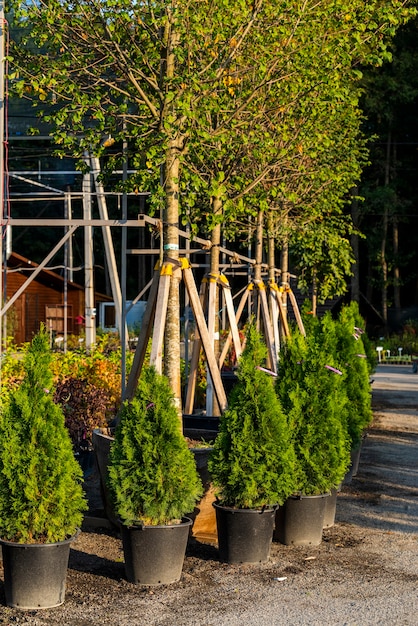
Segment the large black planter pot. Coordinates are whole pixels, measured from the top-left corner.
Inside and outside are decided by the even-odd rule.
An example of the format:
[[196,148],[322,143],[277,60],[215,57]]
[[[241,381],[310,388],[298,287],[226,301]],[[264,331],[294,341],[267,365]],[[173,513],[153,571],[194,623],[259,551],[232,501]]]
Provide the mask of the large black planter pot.
[[77,535],[64,541],[46,544],[21,544],[0,540],[3,558],[4,576],[4,584],[6,604],[11,607],[22,609],[52,608],[63,604],[65,597],[66,578],[69,558],[70,545]]
[[337,499],[338,492],[340,491],[340,487],[331,489],[330,495],[326,500],[325,508],[324,517],[323,529],[328,529],[334,527],[336,513]]
[[[115,429],[107,429],[105,433],[100,429],[94,429],[92,437],[93,446],[100,480],[100,490],[106,515],[110,522],[119,528],[119,520],[113,508],[110,495],[107,484],[108,469],[110,452],[114,439],[112,432]],[[211,480],[208,470],[208,458],[212,450],[211,446],[206,448],[193,448],[192,451],[194,455],[198,472],[203,484],[205,492],[209,489]],[[187,429],[184,436],[189,436]]]
[[212,504],[216,511],[217,534],[220,560],[233,564],[256,564],[268,561],[272,541],[275,519],[276,507],[266,508],[262,510],[240,509],[225,507],[216,502]]
[[343,483],[347,484],[351,483],[353,477],[357,475],[359,468],[361,452],[363,443],[366,436],[367,435],[363,435],[360,441],[351,449],[350,456],[351,460],[350,467],[344,479]]
[[107,485],[108,468],[110,451],[114,438],[112,434],[113,429],[107,429],[107,433],[101,431],[101,429],[95,429],[92,434],[92,441],[100,479],[100,490],[106,515],[110,522],[116,526],[118,526],[118,520],[113,508]]
[[161,526],[135,526],[129,527],[121,525],[122,538],[125,561],[125,569],[128,581],[134,583],[149,586],[168,584],[178,581],[181,576],[190,528],[192,520],[185,517],[180,524]]
[[300,546],[317,545],[321,544],[324,521],[326,501],[330,494],[320,494],[322,495],[310,496],[299,495],[289,497],[286,501],[283,506],[279,508],[276,514],[276,526],[274,535],[274,539],[285,545],[298,545]]

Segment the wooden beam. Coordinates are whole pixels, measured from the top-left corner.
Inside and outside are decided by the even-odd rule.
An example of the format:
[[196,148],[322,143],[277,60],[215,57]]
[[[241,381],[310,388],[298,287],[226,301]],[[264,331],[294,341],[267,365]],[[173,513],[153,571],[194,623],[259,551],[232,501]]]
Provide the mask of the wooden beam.
[[217,398],[220,409],[224,411],[227,405],[227,401],[221,378],[220,372],[217,364],[213,348],[210,339],[203,311],[190,266],[187,259],[182,259],[183,265],[183,274],[184,280],[189,296],[192,308],[201,339],[207,362]]
[[273,330],[274,344],[275,349],[276,361],[278,360],[280,348],[279,316],[280,315],[276,296],[270,288],[269,295],[269,307]]
[[[207,314],[207,325],[209,340],[214,353],[215,341],[216,315],[217,292],[218,288],[217,284],[218,274],[216,275],[209,273],[207,277],[209,287],[208,291]],[[206,415],[213,415],[217,412],[214,412],[214,389],[208,365],[206,369],[207,373],[206,398]]]
[[237,360],[241,357],[242,350],[241,342],[239,334],[238,325],[235,313],[230,285],[225,275],[221,274],[219,278],[219,284],[222,286],[229,323],[232,342],[234,346]]
[[[193,348],[190,366],[190,370],[188,378],[186,400],[185,399],[184,412],[186,414],[193,414],[194,402],[196,390],[197,374],[201,348],[202,348],[202,344],[197,326],[195,332],[195,338],[193,344]],[[207,281],[205,278],[201,283],[199,299],[203,310],[205,307],[207,295]]]
[[[237,311],[235,315],[235,319],[237,327],[243,311],[249,296],[250,292],[253,288],[253,284],[249,283],[245,291],[244,292],[239,305]],[[219,360],[219,368],[221,369],[227,354],[232,342],[232,331],[230,330],[226,340],[221,354]]]
[[160,275],[158,292],[156,304],[152,343],[150,359],[150,365],[155,367],[156,371],[161,374],[162,372],[162,357],[166,318],[169,293],[173,267],[172,263],[165,261],[162,266]]
[[265,337],[270,363],[270,367],[272,371],[277,372],[277,359],[275,355],[275,349],[271,321],[268,306],[265,284],[261,281],[255,281],[255,284],[258,290],[261,312],[263,320]]
[[286,287],[286,292],[289,296],[293,309],[296,320],[300,331],[303,336],[306,336],[306,332],[303,323],[302,318],[300,314],[299,308],[294,294],[290,287]]
[[132,400],[135,394],[139,378],[144,361],[149,339],[151,335],[155,312],[160,276],[159,263],[155,270],[146,308],[143,316],[137,345],[131,370],[128,379],[126,387],[123,394],[123,400]]
[[276,283],[270,283],[270,292],[274,297],[278,307],[279,314],[280,320],[282,327],[283,334],[286,338],[290,336],[290,331],[287,318],[285,307],[282,300],[281,296],[282,292],[280,288],[278,287]]

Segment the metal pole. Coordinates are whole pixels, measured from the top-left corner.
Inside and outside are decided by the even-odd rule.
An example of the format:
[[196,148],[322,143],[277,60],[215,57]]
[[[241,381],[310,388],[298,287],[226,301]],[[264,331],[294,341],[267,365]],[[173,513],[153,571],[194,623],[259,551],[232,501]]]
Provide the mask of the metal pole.
[[[121,287],[119,282],[117,266],[112,237],[110,227],[104,226],[102,230],[106,259],[109,270],[109,275],[115,308],[116,327],[117,327],[121,336],[122,317],[121,306]],[[103,185],[99,179],[100,169],[100,162],[97,157],[91,156],[90,161],[92,169],[92,176],[94,181],[97,194],[97,202],[101,219],[108,220],[108,210]]]
[[[91,225],[84,226],[84,254],[85,276],[85,334],[86,350],[90,349],[95,342],[96,338],[95,329],[94,289],[93,272],[93,230]],[[83,175],[83,181],[82,185],[83,193],[83,218],[86,220],[91,220],[92,213],[91,200],[91,177],[90,172]],[[86,160],[89,165],[88,154]]]
[[[121,348],[121,387],[122,397],[124,397],[126,384],[126,355],[127,341],[126,308],[126,301],[127,259],[126,255],[127,245],[127,229],[122,227],[121,240],[121,324],[120,328]],[[127,179],[127,142],[124,138],[123,145],[123,151],[124,155],[122,179],[124,184]],[[125,189],[122,198],[122,220],[127,220],[127,195]],[[127,125],[124,120],[124,127]]]
[[[68,325],[68,268],[69,246],[69,241],[67,240],[64,246],[64,280],[63,309],[63,313],[64,317],[63,322],[63,350],[65,354],[67,351]],[[67,199],[68,195],[66,193],[64,201],[64,215],[65,219],[68,219],[68,203]],[[64,231],[68,232],[68,227],[66,227]]]
[[[73,268],[74,264],[73,259],[73,246],[72,237],[68,241],[68,280],[73,283],[74,279],[74,273]],[[70,223],[72,219],[72,207],[71,188],[67,186],[67,190],[65,194],[66,219],[68,219]]]

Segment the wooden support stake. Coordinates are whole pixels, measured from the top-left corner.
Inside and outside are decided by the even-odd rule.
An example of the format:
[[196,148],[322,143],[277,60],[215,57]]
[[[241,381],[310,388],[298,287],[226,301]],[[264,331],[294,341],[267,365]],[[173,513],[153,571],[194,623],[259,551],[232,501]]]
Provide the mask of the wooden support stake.
[[184,280],[189,296],[191,305],[198,328],[210,373],[214,387],[220,409],[224,411],[227,405],[227,401],[225,392],[223,386],[220,373],[211,343],[202,308],[192,273],[189,265],[187,259],[183,259],[183,274]]
[[296,298],[293,292],[290,287],[286,287],[286,293],[288,293],[293,309],[296,320],[300,331],[303,336],[306,336],[306,332],[303,323],[300,313]]
[[276,349],[274,343],[272,327],[268,306],[265,286],[262,281],[255,281],[256,287],[258,288],[259,298],[264,327],[266,345],[267,345],[268,354],[270,361],[270,367],[273,372],[277,372],[277,358]]
[[271,292],[274,296],[278,307],[280,319],[282,327],[283,334],[286,338],[290,336],[290,331],[289,327],[286,313],[281,296],[282,291],[275,283],[271,283],[270,286]]
[[143,316],[137,345],[132,366],[123,396],[123,400],[131,400],[134,398],[139,378],[144,361],[149,339],[150,338],[154,319],[159,284],[160,274],[159,266],[154,270],[154,274],[146,308]]
[[276,296],[271,289],[269,295],[269,305],[272,324],[273,330],[273,334],[275,350],[276,361],[278,360],[280,348],[279,318],[279,310]]
[[150,359],[150,365],[155,367],[156,371],[161,374],[162,372],[162,356],[165,326],[169,293],[173,267],[172,263],[165,261],[162,265],[155,313],[154,326]]
[[[236,325],[238,326],[242,313],[244,309],[250,293],[253,287],[252,283],[250,283],[244,293],[242,297],[235,316]],[[219,360],[219,368],[221,369],[229,349],[231,345],[232,339],[232,331],[230,330],[226,340],[221,354]]]
[[221,274],[220,277],[220,281],[219,281],[223,288],[223,290],[230,328],[232,340],[235,350],[237,361],[241,355],[242,349],[241,342],[239,334],[238,325],[234,309],[230,285],[225,275]]
[[[195,338],[193,344],[193,348],[188,379],[186,399],[185,401],[184,412],[187,416],[193,413],[196,388],[198,366],[202,344],[197,326],[195,332]],[[207,282],[205,278],[201,284],[199,298],[203,310],[205,308],[207,296]]]
[[[208,277],[209,285],[207,311],[207,326],[210,344],[214,352],[215,338],[216,312],[217,292],[218,288],[217,284],[218,274],[209,274]],[[214,389],[209,369],[207,365],[206,370],[207,381],[206,390],[206,415],[214,415]]]

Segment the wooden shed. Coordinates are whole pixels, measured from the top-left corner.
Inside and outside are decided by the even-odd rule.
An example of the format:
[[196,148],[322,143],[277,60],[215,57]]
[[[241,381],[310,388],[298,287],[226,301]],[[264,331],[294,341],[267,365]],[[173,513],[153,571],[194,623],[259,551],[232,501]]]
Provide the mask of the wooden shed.
[[[50,270],[43,269],[38,274],[29,284],[8,312],[9,321],[8,325],[9,331],[13,333],[16,344],[20,344],[31,340],[38,330],[42,322],[57,335],[63,334],[64,330],[65,295],[65,281],[63,276]],[[67,334],[79,334],[83,324],[85,309],[85,298],[84,287],[71,281],[67,281]],[[37,264],[12,251],[7,263],[6,291],[8,299],[14,295],[17,291],[26,281],[34,269],[38,267]],[[95,293],[95,307],[101,302],[109,302],[113,299],[103,294]]]

